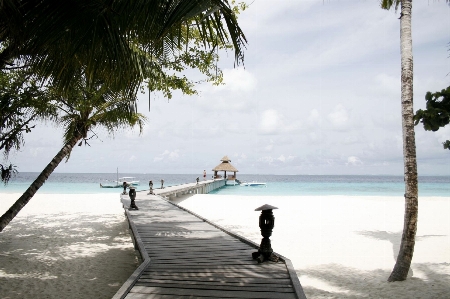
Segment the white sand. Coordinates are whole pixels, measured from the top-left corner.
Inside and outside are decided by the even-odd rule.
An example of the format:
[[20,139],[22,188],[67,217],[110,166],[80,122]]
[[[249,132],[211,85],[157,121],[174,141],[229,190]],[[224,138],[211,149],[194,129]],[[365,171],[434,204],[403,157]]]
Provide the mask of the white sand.
[[[256,197],[209,195],[196,195],[182,199],[181,205],[259,244],[261,238],[258,226],[259,213],[253,210],[266,203],[279,207],[274,213],[276,218],[272,241],[272,246],[275,251],[291,259],[308,298],[450,298],[450,198],[421,198],[419,206],[419,225],[411,276],[406,282],[386,283],[395,261],[403,228],[404,198],[382,197],[349,197],[337,196],[315,197]],[[66,195],[38,194],[30,202],[0,235],[0,298],[111,298],[139,264],[128,231],[118,194]],[[20,194],[0,194],[0,212],[6,211]]]
[[260,197],[205,195],[196,195],[186,199],[179,204],[226,228],[246,237],[259,244],[261,240],[258,224],[259,212],[254,212],[255,208],[267,203],[279,207],[274,211],[275,219],[275,228],[271,238],[273,250],[291,259],[304,289],[307,298],[450,298],[450,198],[419,198],[419,217],[416,244],[410,276],[405,282],[386,283],[398,253],[403,225],[404,199],[396,197],[364,197],[334,196],[312,197]]
[[[138,266],[139,262],[128,231],[128,227],[120,201],[119,194],[36,194],[0,235],[0,298],[5,299],[31,298],[35,299],[46,298],[62,298],[69,299],[90,298],[95,299],[112,297]],[[0,193],[0,212],[3,214],[21,194],[8,194]]]

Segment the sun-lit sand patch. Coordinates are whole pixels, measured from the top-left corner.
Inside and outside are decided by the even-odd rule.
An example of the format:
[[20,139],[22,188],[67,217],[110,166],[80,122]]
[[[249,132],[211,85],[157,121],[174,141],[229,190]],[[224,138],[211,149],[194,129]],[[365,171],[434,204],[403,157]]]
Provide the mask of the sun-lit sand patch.
[[266,203],[280,208],[274,211],[275,225],[271,239],[273,249],[292,261],[308,299],[323,298],[447,298],[450,293],[450,217],[450,198],[436,197],[420,198],[418,227],[414,257],[409,278],[403,282],[387,283],[387,279],[395,263],[399,249],[403,225],[404,199],[399,197],[306,196],[288,196],[284,197],[266,196],[262,197],[213,195],[196,195],[178,203],[188,209],[222,226],[259,244],[261,240],[258,224],[259,213],[253,210]]

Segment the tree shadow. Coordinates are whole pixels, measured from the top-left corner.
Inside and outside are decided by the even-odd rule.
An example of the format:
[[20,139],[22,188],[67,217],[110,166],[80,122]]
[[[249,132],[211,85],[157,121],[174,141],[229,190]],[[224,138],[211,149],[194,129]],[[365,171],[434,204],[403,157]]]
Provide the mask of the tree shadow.
[[302,285],[308,299],[321,298],[371,298],[390,299],[394,298],[398,299],[423,298],[446,298],[450,292],[450,288],[448,270],[450,265],[447,263],[427,263],[425,264],[414,264],[414,267],[422,272],[428,279],[423,279],[415,277],[411,277],[404,281],[400,282],[386,282],[391,271],[378,269],[370,271],[364,271],[335,264],[323,265],[295,271],[302,281],[307,279],[313,282],[309,285]]
[[[371,238],[378,240],[388,241],[392,244],[392,248],[394,260],[396,261],[399,253],[402,235],[402,231],[397,232],[377,231],[360,231],[355,233]],[[416,236],[416,241],[420,241],[432,237],[445,237],[445,235],[423,235],[421,236]],[[408,278],[413,277],[414,273],[411,267],[408,272]]]
[[107,215],[69,214],[65,213],[56,215],[40,215],[25,217],[16,217],[0,235],[0,272],[1,298],[96,298],[111,298],[139,265],[138,254],[133,248],[128,229],[128,225],[123,215]]

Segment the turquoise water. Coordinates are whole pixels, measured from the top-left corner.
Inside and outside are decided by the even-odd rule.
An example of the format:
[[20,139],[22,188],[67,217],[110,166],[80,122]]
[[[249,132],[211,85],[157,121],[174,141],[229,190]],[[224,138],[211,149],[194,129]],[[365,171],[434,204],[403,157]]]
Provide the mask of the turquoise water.
[[[319,176],[297,175],[238,175],[238,179],[242,181],[252,181],[265,182],[266,186],[251,187],[235,186],[227,186],[214,191],[210,194],[262,196],[273,195],[287,196],[302,195],[344,195],[367,196],[404,196],[404,186],[403,177],[399,176],[331,176],[323,175]],[[116,173],[93,174],[83,173],[53,173],[44,185],[38,192],[43,193],[79,194],[98,193],[121,193],[121,188],[113,189],[100,188],[100,183],[107,183],[116,180]],[[164,179],[164,186],[176,185],[186,183],[193,183],[199,175],[189,174],[132,174],[126,173],[119,176],[132,176],[137,178],[141,183],[136,190],[148,190],[148,181],[152,180],[155,188],[160,188],[160,180]],[[427,176],[419,178],[419,196],[441,196],[450,197],[450,176]],[[7,186],[1,185],[0,193],[17,193],[24,192],[39,173],[19,173]]]

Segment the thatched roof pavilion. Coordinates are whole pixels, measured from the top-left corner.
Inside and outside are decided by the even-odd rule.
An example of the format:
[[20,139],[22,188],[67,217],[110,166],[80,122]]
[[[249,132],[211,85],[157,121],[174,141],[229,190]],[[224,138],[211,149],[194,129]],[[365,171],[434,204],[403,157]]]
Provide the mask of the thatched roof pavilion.
[[[217,173],[219,171],[224,171],[224,178],[226,178],[229,180],[235,180],[236,176],[236,174],[238,171],[230,162],[232,161],[226,156],[225,156],[221,159],[222,163],[218,165],[214,168],[212,169],[214,172],[214,178],[220,178]],[[227,171],[229,172],[233,172],[234,174],[233,176],[229,175],[228,179],[227,176]]]

